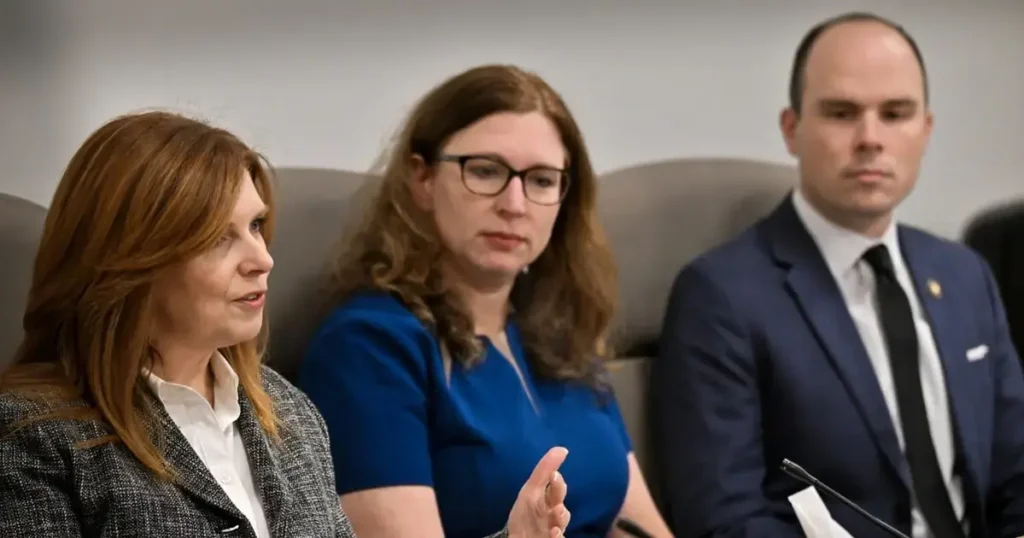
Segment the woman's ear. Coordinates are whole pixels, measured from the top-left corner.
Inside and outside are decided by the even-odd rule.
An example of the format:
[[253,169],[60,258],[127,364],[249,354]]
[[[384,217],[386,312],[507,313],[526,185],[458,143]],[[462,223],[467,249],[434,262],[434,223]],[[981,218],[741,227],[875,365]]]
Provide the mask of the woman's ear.
[[409,168],[411,172],[410,177],[410,187],[414,201],[422,209],[428,211],[432,210],[433,206],[433,192],[435,184],[433,170],[431,166],[427,164],[424,158],[418,154],[414,154],[410,157]]

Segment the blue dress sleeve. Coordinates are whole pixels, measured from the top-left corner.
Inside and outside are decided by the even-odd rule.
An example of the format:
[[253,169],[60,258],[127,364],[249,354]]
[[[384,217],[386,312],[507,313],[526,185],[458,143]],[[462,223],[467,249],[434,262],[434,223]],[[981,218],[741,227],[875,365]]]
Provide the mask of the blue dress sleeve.
[[384,311],[345,309],[338,310],[323,324],[307,350],[299,376],[299,384],[323,416],[328,428],[336,479],[336,489],[339,494],[379,487],[403,485],[433,485],[427,426],[426,355],[423,337],[429,336],[415,318]]

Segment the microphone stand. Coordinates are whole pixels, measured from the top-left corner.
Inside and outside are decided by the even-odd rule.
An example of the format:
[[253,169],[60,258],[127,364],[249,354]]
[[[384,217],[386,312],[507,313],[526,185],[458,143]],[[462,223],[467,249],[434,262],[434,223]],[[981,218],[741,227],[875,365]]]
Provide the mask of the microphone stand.
[[909,538],[909,537],[880,519],[872,515],[862,508],[823,483],[800,466],[785,458],[781,465],[781,470],[787,474],[800,481],[823,491],[827,494],[855,511],[863,517],[891,535],[898,538]]

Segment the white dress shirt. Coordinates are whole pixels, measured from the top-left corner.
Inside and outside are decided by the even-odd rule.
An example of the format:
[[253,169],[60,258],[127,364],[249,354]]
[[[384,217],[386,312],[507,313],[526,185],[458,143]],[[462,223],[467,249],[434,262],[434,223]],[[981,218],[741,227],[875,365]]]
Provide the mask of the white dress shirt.
[[[792,198],[796,213],[814,240],[840,289],[861,338],[883,394],[901,449],[905,449],[892,372],[877,309],[874,272],[862,256],[867,250],[882,243],[889,249],[897,278],[911,305],[919,343],[919,361],[922,389],[930,429],[940,469],[955,513],[960,521],[964,521],[964,502],[961,480],[954,472],[955,451],[950,411],[943,369],[929,323],[923,312],[913,281],[902,255],[895,223],[891,224],[881,238],[871,238],[838,226],[825,218],[808,202],[799,189],[795,189]],[[915,497],[913,501],[912,538],[931,538]]]
[[144,372],[146,379],[172,419],[201,460],[205,464],[232,502],[248,520],[259,538],[271,538],[261,500],[254,483],[248,459],[236,422],[240,414],[238,395],[239,380],[234,370],[220,353],[215,353],[210,362],[215,381],[214,388],[214,403],[212,407],[205,397],[190,387],[165,381],[151,372]]

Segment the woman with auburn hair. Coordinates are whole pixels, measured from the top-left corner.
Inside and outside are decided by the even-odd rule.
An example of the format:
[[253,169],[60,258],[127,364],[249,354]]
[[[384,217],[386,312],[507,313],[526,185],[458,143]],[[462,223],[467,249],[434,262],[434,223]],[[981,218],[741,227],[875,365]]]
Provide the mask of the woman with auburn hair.
[[351,526],[337,503],[327,434],[321,417],[303,394],[262,364],[265,296],[273,262],[267,250],[273,219],[270,171],[261,157],[230,133],[178,115],[150,112],[116,118],[91,134],[72,159],[56,191],[38,251],[24,324],[25,334],[13,364],[0,379],[0,536],[6,538],[151,537],[353,537]]
[[431,90],[412,111],[385,165],[379,193],[338,261],[332,282],[334,306],[308,348],[298,383],[322,412],[331,434],[338,493],[358,535],[363,538],[422,537],[473,538],[506,526],[512,536],[519,530],[509,513],[528,478],[555,456],[561,465],[539,473],[565,500],[551,507],[556,525],[552,533],[575,538],[625,536],[614,523],[629,518],[655,536],[670,536],[641,474],[614,397],[605,380],[606,336],[615,306],[616,269],[595,215],[597,184],[580,130],[559,95],[538,76],[512,66],[490,65],[466,70]]

